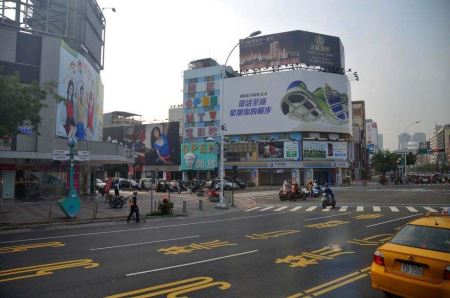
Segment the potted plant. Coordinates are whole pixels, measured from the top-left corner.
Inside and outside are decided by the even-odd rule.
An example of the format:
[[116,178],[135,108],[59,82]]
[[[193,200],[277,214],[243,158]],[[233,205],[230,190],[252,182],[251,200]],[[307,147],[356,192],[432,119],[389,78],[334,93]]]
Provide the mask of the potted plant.
[[362,185],[365,186],[367,186],[368,181],[369,177],[369,176],[366,170],[363,169],[361,172]]
[[173,206],[173,202],[169,202],[165,197],[162,201],[163,202],[159,202],[158,208],[163,216],[164,215],[172,214],[172,210],[174,205]]

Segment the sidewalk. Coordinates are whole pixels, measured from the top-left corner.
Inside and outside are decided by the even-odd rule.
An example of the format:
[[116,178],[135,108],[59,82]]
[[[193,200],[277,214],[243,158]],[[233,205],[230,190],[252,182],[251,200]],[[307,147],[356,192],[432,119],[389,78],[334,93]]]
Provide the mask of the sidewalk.
[[[7,200],[2,200],[0,204],[0,230],[19,228],[28,226],[58,224],[72,224],[96,222],[109,221],[125,221],[129,213],[129,207],[127,201],[122,208],[113,209],[106,203],[104,198],[99,195],[81,196],[81,206],[80,211],[76,218],[70,219],[66,217],[57,204],[58,198],[32,199],[25,201],[15,199]],[[176,193],[170,193],[170,201],[174,203],[174,208],[171,216],[179,216],[200,217],[233,212],[239,210],[240,208],[245,209],[252,204],[251,200],[247,198],[240,199],[235,195],[235,207],[231,207],[227,209],[220,209],[216,208],[217,203],[209,201],[207,196],[200,197],[195,194],[185,192],[180,194]],[[153,211],[157,210],[158,201],[169,197],[169,193],[159,193],[153,192],[153,209],[151,209],[151,192],[138,192],[138,205],[140,210],[141,218]],[[132,194],[132,192],[122,190],[121,194],[125,197]],[[153,218],[161,218],[161,216],[147,216],[145,220],[150,220]],[[183,212],[183,201],[186,201],[186,212]],[[200,211],[199,201],[202,200],[203,207]]]

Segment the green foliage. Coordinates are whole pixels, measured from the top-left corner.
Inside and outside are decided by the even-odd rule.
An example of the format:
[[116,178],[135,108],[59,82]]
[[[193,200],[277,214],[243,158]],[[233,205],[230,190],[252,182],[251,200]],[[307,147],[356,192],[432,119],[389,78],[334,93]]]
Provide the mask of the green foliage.
[[406,157],[406,161],[407,165],[414,165],[416,162],[416,155],[410,152],[409,152],[407,156]]
[[38,128],[41,121],[40,110],[46,105],[43,103],[48,93],[58,97],[53,91],[56,87],[56,83],[47,83],[42,89],[36,81],[34,81],[30,84],[21,84],[18,74],[10,75],[4,75],[0,74],[0,136],[12,136],[17,134],[17,128],[22,125],[27,124],[32,126],[34,131],[38,132]]
[[385,176],[386,172],[393,171],[397,168],[397,164],[399,156],[395,153],[391,152],[388,150],[380,150],[373,155],[372,160],[372,165],[375,170]]

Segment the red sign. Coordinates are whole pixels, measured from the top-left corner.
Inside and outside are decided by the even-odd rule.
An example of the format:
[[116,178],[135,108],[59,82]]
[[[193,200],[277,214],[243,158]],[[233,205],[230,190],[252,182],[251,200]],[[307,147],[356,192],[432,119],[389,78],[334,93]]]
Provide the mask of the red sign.
[[16,170],[16,166],[13,164],[0,164],[0,170],[8,171],[12,171]]

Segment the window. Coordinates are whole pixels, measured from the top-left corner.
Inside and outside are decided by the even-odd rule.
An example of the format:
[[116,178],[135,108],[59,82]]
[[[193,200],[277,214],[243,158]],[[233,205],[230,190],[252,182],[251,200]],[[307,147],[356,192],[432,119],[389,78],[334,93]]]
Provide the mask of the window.
[[401,229],[392,239],[390,242],[396,244],[419,248],[445,252],[450,254],[450,229],[435,227],[422,226],[414,225],[410,224]]

